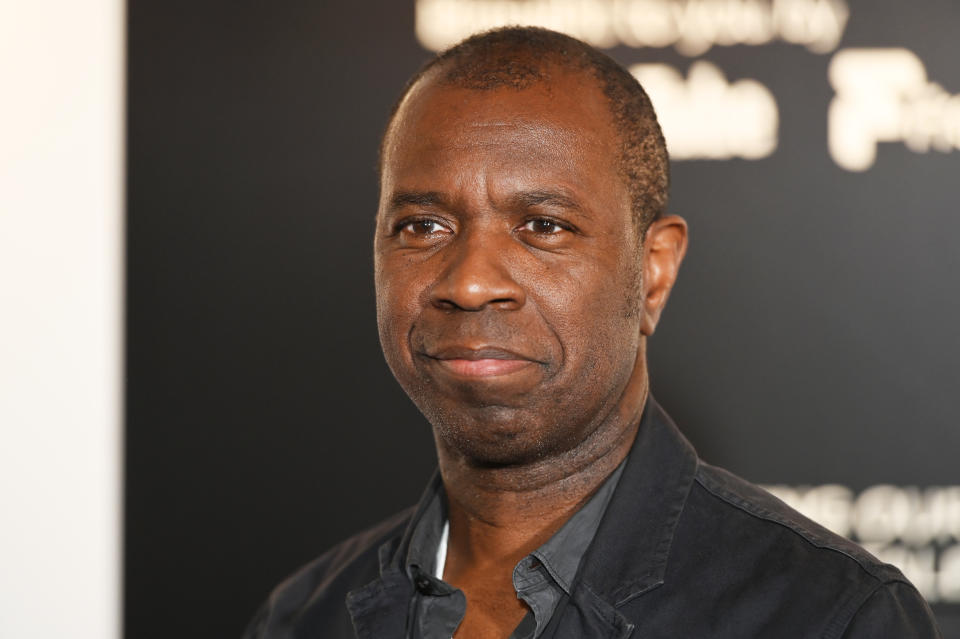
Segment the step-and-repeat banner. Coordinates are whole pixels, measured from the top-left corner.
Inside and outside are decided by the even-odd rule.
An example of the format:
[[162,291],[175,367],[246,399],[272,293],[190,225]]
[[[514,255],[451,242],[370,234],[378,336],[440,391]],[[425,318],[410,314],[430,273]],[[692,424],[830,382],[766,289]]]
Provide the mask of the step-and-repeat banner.
[[407,77],[429,56],[475,31],[506,24],[536,24],[568,32],[603,49],[630,69],[647,89],[661,119],[673,163],[672,209],[691,223],[691,250],[650,352],[653,392],[707,460],[758,482],[803,512],[903,569],[934,607],[947,637],[960,637],[960,337],[960,194],[960,6],[949,0],[441,0],[325,3],[304,1],[261,5],[130,3],[127,632],[136,637],[184,636],[184,618],[200,637],[236,635],[272,584],[337,540],[415,501],[434,464],[429,428],[392,380],[380,354],[373,314],[371,235],[377,195],[375,152],[388,110]]

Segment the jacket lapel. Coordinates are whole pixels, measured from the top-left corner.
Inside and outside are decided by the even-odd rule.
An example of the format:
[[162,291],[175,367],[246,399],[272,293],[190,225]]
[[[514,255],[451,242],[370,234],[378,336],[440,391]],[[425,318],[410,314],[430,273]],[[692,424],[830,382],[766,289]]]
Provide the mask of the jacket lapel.
[[634,626],[612,606],[581,584],[557,609],[543,635],[555,639],[582,639],[586,637],[601,639],[627,639],[633,632]]
[[[694,450],[656,401],[650,396],[628,461],[594,538],[582,561],[578,584],[574,586],[571,608],[579,609],[569,622],[575,629],[580,622],[598,627],[604,626],[607,637],[627,637],[632,633],[634,620],[623,617],[618,610],[625,603],[660,586],[663,582],[676,527],[694,481],[699,462]],[[557,627],[556,637],[591,636],[568,632],[563,625]]]

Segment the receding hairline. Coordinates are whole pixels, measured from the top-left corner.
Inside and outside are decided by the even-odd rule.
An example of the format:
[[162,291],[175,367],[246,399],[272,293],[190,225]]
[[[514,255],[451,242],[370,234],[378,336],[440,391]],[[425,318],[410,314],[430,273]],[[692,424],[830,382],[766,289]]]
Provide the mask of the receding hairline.
[[[432,83],[438,87],[467,90],[482,93],[503,89],[521,91],[540,86],[548,86],[562,76],[577,75],[588,79],[604,95],[602,79],[586,64],[572,64],[569,60],[565,61],[559,56],[548,56],[537,59],[529,52],[517,46],[509,50],[510,57],[502,57],[502,63],[515,65],[508,77],[513,81],[505,81],[501,78],[489,78],[479,81],[464,74],[464,60],[454,55],[447,55],[477,35],[429,59],[408,81],[392,107],[381,140],[378,168],[382,172],[383,153],[397,116],[410,99]],[[608,104],[608,114],[612,124],[614,113]],[[486,33],[495,33],[498,29]]]
[[[501,85],[479,88],[472,86],[465,86],[454,79],[450,79],[441,64],[429,68],[408,87],[392,112],[381,141],[381,169],[388,143],[392,136],[396,135],[396,128],[399,119],[414,101],[424,98],[432,94],[447,91],[461,91],[468,94],[475,93],[478,100],[500,91],[510,91],[518,93],[541,89],[551,93],[554,87],[562,87],[563,83],[572,79],[581,79],[595,91],[595,95],[601,101],[604,120],[601,126],[608,127],[614,137],[619,138],[619,133],[601,83],[588,69],[571,68],[547,61],[543,63],[544,71],[543,75],[534,81],[526,82],[521,86],[511,86]],[[552,109],[544,109],[537,114],[548,117],[557,111]]]

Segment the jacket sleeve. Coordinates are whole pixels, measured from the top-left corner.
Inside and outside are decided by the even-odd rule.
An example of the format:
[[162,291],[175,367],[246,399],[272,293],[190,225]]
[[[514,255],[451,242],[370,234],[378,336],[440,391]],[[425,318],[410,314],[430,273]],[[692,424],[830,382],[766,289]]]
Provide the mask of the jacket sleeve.
[[932,612],[927,604],[914,587],[908,583],[897,581],[883,584],[867,599],[854,616],[842,635],[843,639],[942,639]]

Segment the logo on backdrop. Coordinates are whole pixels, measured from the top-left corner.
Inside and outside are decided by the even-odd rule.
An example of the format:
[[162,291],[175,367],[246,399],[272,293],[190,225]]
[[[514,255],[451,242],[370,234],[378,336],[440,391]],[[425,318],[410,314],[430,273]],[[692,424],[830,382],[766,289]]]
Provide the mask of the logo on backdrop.
[[743,79],[728,83],[722,71],[710,62],[700,60],[692,63],[686,79],[672,66],[664,64],[639,64],[631,66],[630,70],[648,92],[654,104],[672,159],[727,159],[737,157],[748,159],[758,159],[768,156],[777,148],[779,116],[777,104],[769,89],[757,80]]
[[[802,46],[815,55],[837,51],[851,15],[846,0],[416,0],[415,32],[423,47],[438,52],[475,32],[512,24],[539,25],[567,33],[602,48],[624,45],[632,47],[674,47],[679,53],[695,58],[715,46],[762,45],[779,41]],[[832,160],[848,171],[865,171],[875,163],[878,143],[901,143],[916,153],[960,149],[960,95],[952,95],[940,85],[929,81],[922,61],[907,49],[840,49],[830,61],[828,79],[836,94],[830,106],[825,140]],[[772,154],[778,145],[779,110],[773,93],[757,79],[727,80],[723,71],[710,62],[695,60],[686,74],[668,64],[638,64],[630,68],[647,90],[657,110],[672,157],[676,159],[761,159]]]
[[951,95],[939,84],[928,81],[924,64],[913,52],[902,48],[878,49],[846,49],[837,53],[831,61],[828,74],[836,95],[829,108],[829,125],[828,145],[831,156],[842,167],[852,171],[863,171],[871,167],[876,159],[877,144],[881,142],[901,142],[914,152],[925,153],[933,149],[943,152],[960,149],[960,95]]
[[826,53],[837,49],[850,14],[845,0],[416,0],[416,35],[427,49],[439,51],[478,31],[512,24],[537,25],[563,32],[602,48],[624,45],[632,47],[674,47],[682,54],[689,56],[701,55],[715,45],[726,46],[738,44],[759,45],[778,40],[805,46],[814,53]]

